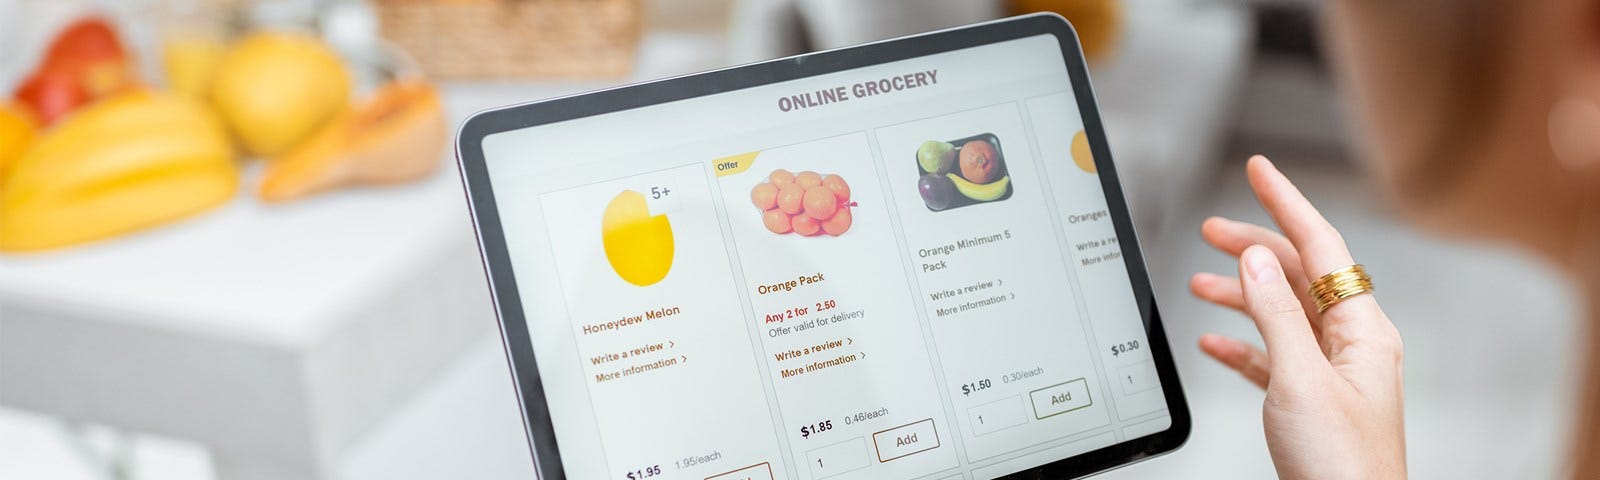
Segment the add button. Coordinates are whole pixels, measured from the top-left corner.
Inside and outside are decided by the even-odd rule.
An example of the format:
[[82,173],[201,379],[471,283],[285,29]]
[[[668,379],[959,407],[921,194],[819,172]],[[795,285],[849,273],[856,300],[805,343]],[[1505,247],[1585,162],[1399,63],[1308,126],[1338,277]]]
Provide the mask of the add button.
[[732,471],[707,477],[706,480],[771,480],[774,478],[769,462],[763,462],[758,464],[753,465]]
[[878,457],[880,463],[931,450],[940,447],[939,439],[934,421],[930,418],[875,433],[873,437]]
[[1073,380],[1036,390],[1030,393],[1036,419],[1042,419],[1091,406],[1092,402],[1085,378],[1080,378]]

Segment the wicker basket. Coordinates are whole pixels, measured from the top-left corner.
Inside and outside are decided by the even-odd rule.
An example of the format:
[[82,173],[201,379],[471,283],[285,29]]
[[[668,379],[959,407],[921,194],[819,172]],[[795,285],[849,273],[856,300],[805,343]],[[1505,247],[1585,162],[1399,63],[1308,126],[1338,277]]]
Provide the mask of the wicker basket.
[[609,77],[625,75],[632,67],[640,35],[643,14],[640,0],[375,0],[375,4],[384,37],[411,53],[429,74],[445,78],[504,78]]

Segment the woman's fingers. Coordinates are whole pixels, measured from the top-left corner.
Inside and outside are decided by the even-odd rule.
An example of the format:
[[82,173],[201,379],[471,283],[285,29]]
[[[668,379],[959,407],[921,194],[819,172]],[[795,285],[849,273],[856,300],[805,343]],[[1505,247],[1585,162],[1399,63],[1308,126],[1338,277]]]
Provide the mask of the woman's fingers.
[[1327,361],[1313,333],[1299,301],[1284,277],[1283,270],[1276,257],[1267,247],[1253,246],[1242,252],[1240,259],[1240,274],[1246,311],[1254,321],[1265,342],[1268,354],[1272,357],[1271,371],[1274,376],[1286,375],[1297,376],[1311,372],[1317,364],[1326,365]]
[[1274,251],[1285,264],[1286,271],[1292,273],[1300,270],[1299,265],[1289,265],[1291,259],[1298,263],[1299,255],[1294,246],[1287,238],[1275,231],[1249,222],[1239,221],[1217,216],[1206,218],[1201,227],[1201,235],[1204,240],[1218,250],[1236,257],[1249,247],[1255,245],[1263,245]]
[[1191,278],[1190,287],[1192,294],[1199,298],[1208,302],[1244,313],[1245,309],[1242,290],[1238,279],[1209,273],[1197,273]]
[[1287,238],[1296,246],[1308,275],[1318,276],[1353,263],[1342,238],[1320,213],[1286,177],[1266,157],[1256,156],[1250,159],[1247,168],[1249,181],[1259,201],[1283,231]]
[[1232,338],[1207,333],[1201,336],[1199,340],[1200,349],[1205,353],[1236,372],[1261,388],[1265,389],[1270,378],[1270,364],[1267,354],[1254,346]]
[[1237,258],[1245,249],[1253,245],[1263,245],[1272,250],[1277,256],[1284,269],[1286,277],[1313,321],[1313,330],[1317,329],[1315,309],[1310,297],[1304,294],[1309,284],[1300,255],[1294,244],[1284,236],[1270,229],[1247,222],[1236,221],[1220,217],[1210,217],[1201,225],[1202,237],[1212,246]]
[[[1306,277],[1313,280],[1326,274],[1354,263],[1343,239],[1336,230],[1283,174],[1266,158],[1259,155],[1251,158],[1247,167],[1249,181],[1260,202],[1298,251]],[[1324,314],[1325,321],[1343,321],[1375,318],[1382,314],[1369,294],[1348,299]]]

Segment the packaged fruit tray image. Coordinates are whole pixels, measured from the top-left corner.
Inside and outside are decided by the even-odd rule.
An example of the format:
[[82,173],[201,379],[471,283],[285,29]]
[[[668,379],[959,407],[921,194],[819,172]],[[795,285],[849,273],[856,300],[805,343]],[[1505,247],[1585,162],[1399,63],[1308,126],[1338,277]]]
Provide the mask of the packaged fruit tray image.
[[999,139],[990,132],[949,141],[928,140],[922,143],[915,153],[915,163],[919,173],[918,190],[927,208],[932,211],[940,211],[1009,199],[1013,189]]

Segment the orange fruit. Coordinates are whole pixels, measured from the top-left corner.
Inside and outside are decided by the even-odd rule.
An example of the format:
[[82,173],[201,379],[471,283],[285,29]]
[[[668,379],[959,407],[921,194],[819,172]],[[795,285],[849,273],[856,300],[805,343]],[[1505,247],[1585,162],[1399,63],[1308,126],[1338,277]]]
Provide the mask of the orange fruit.
[[833,192],[840,203],[849,202],[851,190],[848,184],[843,178],[836,174],[830,174],[822,179],[822,186]]
[[763,218],[763,224],[772,232],[778,234],[788,233],[792,227],[790,216],[781,211],[776,209],[764,211]]
[[805,171],[795,175],[795,182],[801,186],[809,189],[809,188],[821,185],[822,179],[820,175],[814,172],[809,171]]
[[791,220],[793,229],[795,233],[805,236],[809,236],[817,234],[822,228],[820,223],[815,219],[808,215],[795,215]]
[[833,236],[839,236],[846,232],[851,226],[853,222],[853,216],[849,207],[839,208],[834,216],[826,220],[822,221],[822,227],[825,232]]
[[977,184],[987,184],[994,180],[998,169],[999,160],[996,150],[989,142],[981,140],[974,140],[963,145],[959,151],[959,165],[962,178]]
[[1114,53],[1123,33],[1126,15],[1121,0],[1009,0],[1009,5],[1013,15],[1045,11],[1050,11],[1061,15],[1071,22],[1080,38],[1082,49],[1091,62],[1102,60]]
[[785,169],[776,169],[769,176],[769,181],[774,184],[779,186],[786,184],[793,183],[795,179],[795,175]]
[[757,208],[763,210],[769,210],[774,208],[777,203],[778,188],[772,184],[763,182],[757,185],[752,189],[751,196],[752,201]]
[[778,186],[777,204],[779,209],[788,214],[800,214],[803,210],[803,197],[805,192],[803,188],[793,183],[786,183]]
[[803,199],[803,208],[807,216],[817,220],[822,220],[830,218],[834,215],[838,208],[837,198],[833,192],[819,185],[805,188]]
[[1091,150],[1085,132],[1080,130],[1072,138],[1070,144],[1070,150],[1074,163],[1082,170],[1091,174],[1096,173],[1097,168],[1094,162]]

